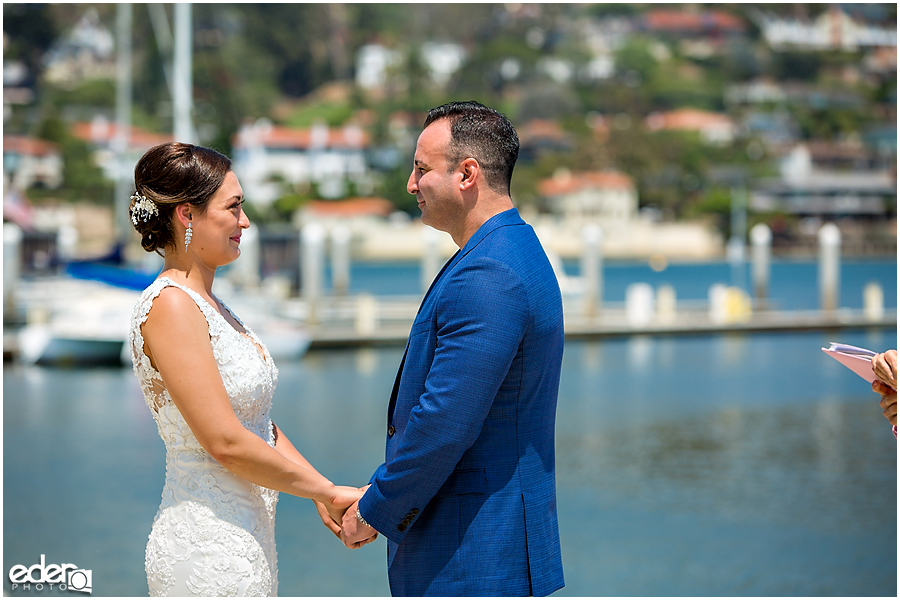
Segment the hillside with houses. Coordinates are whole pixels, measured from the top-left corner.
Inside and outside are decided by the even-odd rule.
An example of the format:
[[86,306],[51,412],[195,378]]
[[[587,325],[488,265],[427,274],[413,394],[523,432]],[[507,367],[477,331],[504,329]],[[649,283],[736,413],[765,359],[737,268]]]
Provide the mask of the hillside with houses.
[[[519,130],[521,149],[512,189],[514,201],[551,250],[564,257],[579,255],[584,225],[600,226],[605,254],[611,258],[693,260],[723,257],[728,239],[746,240],[748,228],[764,222],[773,232],[773,251],[785,255],[811,255],[821,225],[833,221],[841,229],[845,254],[896,254],[896,5],[555,5],[196,5],[192,6],[191,141],[216,148],[231,156],[247,197],[247,212],[262,231],[298,230],[311,221],[350,226],[355,256],[366,259],[414,258],[425,244],[414,200],[405,191],[412,153],[425,110],[450,99],[475,99],[505,111]],[[117,113],[117,5],[4,4],[4,219],[40,236],[65,228],[78,238],[67,246],[77,256],[97,255],[116,241],[134,245],[115,214],[117,181],[148,147],[175,138],[170,16],[165,5],[132,5],[129,124],[123,132]],[[471,26],[461,33],[450,26],[464,12]]]

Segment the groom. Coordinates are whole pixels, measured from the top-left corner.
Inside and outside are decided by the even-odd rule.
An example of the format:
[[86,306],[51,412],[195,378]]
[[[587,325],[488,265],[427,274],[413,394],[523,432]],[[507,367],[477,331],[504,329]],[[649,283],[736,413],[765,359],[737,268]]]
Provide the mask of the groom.
[[416,197],[425,224],[449,233],[461,250],[444,266],[426,295],[413,324],[389,404],[385,462],[376,471],[364,496],[343,515],[342,538],[348,547],[359,547],[378,532],[388,538],[388,572],[393,596],[454,596],[547,595],[564,586],[556,510],[554,428],[563,344],[563,316],[558,282],[533,229],[521,219],[511,200],[509,186],[519,147],[516,131],[503,114],[474,102],[453,102],[430,110],[416,147],[414,167],[406,189]]

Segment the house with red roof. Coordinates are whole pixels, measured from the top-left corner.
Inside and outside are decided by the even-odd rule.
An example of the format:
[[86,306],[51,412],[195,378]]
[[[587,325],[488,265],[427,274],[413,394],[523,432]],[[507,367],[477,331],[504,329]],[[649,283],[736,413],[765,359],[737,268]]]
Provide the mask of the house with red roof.
[[658,34],[669,35],[681,37],[701,37],[716,38],[746,33],[747,25],[741,17],[721,10],[706,10],[659,8],[647,11],[639,21],[639,27],[644,30]]
[[305,216],[319,220],[328,219],[343,220],[353,218],[385,218],[395,211],[394,204],[385,198],[373,197],[355,197],[338,200],[317,200],[311,201],[304,205],[301,211]]
[[37,186],[53,189],[59,188],[63,182],[64,167],[61,153],[57,145],[48,141],[32,137],[13,135],[3,135],[3,185],[5,190],[11,187],[19,190],[23,190]]
[[731,118],[724,114],[705,111],[693,108],[682,108],[673,111],[652,113],[645,120],[645,125],[652,131],[666,130],[693,131],[699,133],[701,138],[705,143],[713,145],[729,145],[733,140],[736,133],[736,127]]
[[[103,117],[97,117],[89,122],[74,122],[70,130],[73,136],[85,142],[91,147],[95,163],[103,170],[105,177],[111,180],[115,180],[118,172],[118,154],[115,148],[118,129],[116,124]],[[132,168],[146,151],[152,147],[164,143],[174,141],[172,134],[164,134],[151,132],[139,127],[131,126],[125,137],[126,141],[125,162]]]
[[242,127],[234,136],[232,142],[234,171],[240,179],[247,197],[250,201],[265,204],[272,202],[283,194],[285,186],[300,186],[316,184],[322,197],[339,198],[346,196],[348,183],[365,184],[370,176],[365,154],[370,144],[369,134],[356,124],[333,129],[322,123],[308,128],[291,128],[274,125],[267,121],[261,120]]
[[607,225],[625,224],[635,217],[638,207],[637,187],[631,177],[619,171],[613,170],[574,173],[567,170],[559,170],[553,176],[538,183],[538,193],[545,200],[547,208],[554,214],[570,219],[595,222]]

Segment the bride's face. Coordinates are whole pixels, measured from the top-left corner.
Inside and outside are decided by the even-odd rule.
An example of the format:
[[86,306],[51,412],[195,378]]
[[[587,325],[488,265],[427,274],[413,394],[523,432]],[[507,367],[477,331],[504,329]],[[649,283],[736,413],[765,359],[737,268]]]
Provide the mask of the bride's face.
[[213,268],[231,263],[240,256],[240,243],[243,230],[249,227],[250,223],[242,208],[244,199],[242,189],[235,174],[229,170],[220,187],[207,204],[206,210],[201,214],[196,214],[192,221],[193,232],[190,247],[206,264]]

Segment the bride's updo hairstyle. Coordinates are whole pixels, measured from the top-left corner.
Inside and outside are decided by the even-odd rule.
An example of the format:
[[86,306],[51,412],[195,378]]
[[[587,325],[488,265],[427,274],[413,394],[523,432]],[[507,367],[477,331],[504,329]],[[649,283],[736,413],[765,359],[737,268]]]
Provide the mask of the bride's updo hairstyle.
[[176,242],[172,223],[174,209],[178,204],[189,203],[202,215],[210,199],[221,186],[227,173],[231,170],[231,159],[211,149],[186,143],[170,142],[153,147],[146,152],[135,166],[134,177],[136,192],[131,201],[129,212],[136,230],[142,236],[141,245],[148,252],[159,252],[167,247],[175,247]]

